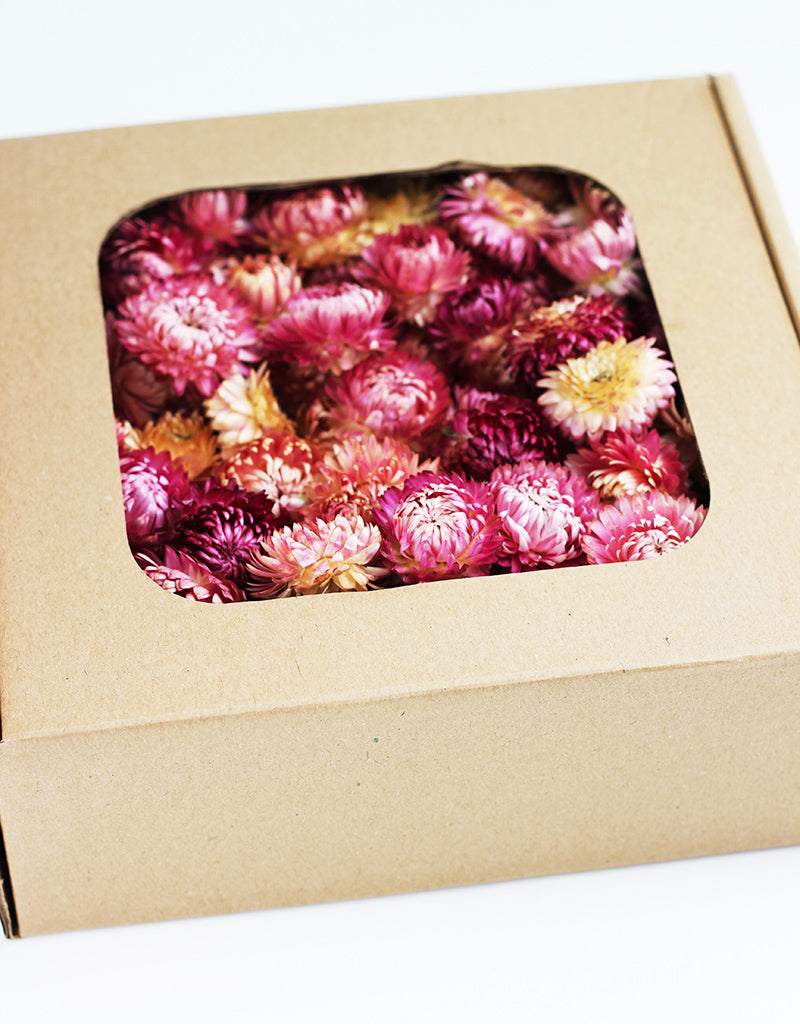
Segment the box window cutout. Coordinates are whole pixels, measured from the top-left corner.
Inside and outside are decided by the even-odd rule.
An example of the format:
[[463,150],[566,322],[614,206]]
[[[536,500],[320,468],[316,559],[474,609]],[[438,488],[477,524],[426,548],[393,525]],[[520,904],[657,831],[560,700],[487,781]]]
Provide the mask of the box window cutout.
[[201,601],[226,602],[388,587],[438,580],[649,558],[686,543],[702,524],[708,503],[708,486],[627,208],[606,188],[584,175],[554,169],[453,165],[432,171],[301,185],[194,192],[159,201],[119,221],[102,246],[100,265],[128,541],[140,568],[166,590]]

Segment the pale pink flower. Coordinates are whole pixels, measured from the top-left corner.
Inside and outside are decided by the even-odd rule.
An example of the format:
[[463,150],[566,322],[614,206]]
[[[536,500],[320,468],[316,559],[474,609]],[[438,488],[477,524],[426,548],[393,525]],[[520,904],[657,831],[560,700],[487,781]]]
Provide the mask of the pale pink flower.
[[567,456],[566,465],[573,471],[583,476],[605,502],[626,494],[658,490],[676,497],[686,493],[687,475],[677,448],[671,441],[661,438],[654,429],[646,433],[634,436],[624,431],[613,432],[592,440],[589,446]]
[[590,521],[597,515],[599,504],[596,494],[581,478],[559,465],[531,459],[516,465],[499,466],[492,474],[490,483],[500,521],[502,548],[498,558],[499,564],[509,567],[512,572],[526,571],[542,566],[553,566],[574,560],[581,555],[581,539]]
[[291,431],[283,430],[267,430],[259,437],[238,449],[220,465],[219,474],[222,483],[232,481],[245,490],[263,492],[272,502],[272,512],[276,515],[296,512],[307,502],[306,488],[313,461],[312,453],[308,444]]
[[299,292],[302,286],[301,279],[292,265],[284,263],[277,255],[269,256],[258,254],[245,256],[240,259],[231,258],[224,263],[225,278],[230,286],[249,307],[254,318],[259,321],[271,320],[284,309],[291,298]]
[[123,501],[127,534],[132,547],[159,543],[169,524],[168,520],[171,510],[176,510],[191,499],[191,489],[189,480],[183,469],[175,464],[167,452],[157,453],[151,448],[141,450],[123,451],[120,456],[120,465]]
[[578,193],[578,204],[557,218],[558,224],[563,226],[560,234],[545,247],[544,253],[552,266],[581,289],[591,295],[610,293],[619,296],[632,295],[640,297],[643,293],[643,283],[641,277],[642,262],[636,256],[636,236],[630,212],[606,190],[589,180],[585,180],[582,193]]
[[119,340],[126,349],[159,373],[170,378],[176,394],[182,395],[190,383],[202,394],[209,397],[226,377],[245,372],[246,364],[257,361],[257,333],[245,307],[228,291],[215,285],[209,277],[188,276],[152,283],[143,291],[126,299],[119,308],[115,326]]
[[384,537],[383,554],[396,573],[407,583],[487,575],[499,548],[498,521],[487,484],[469,480],[459,474],[426,472],[410,477],[402,487],[388,488],[379,499],[374,515]]
[[626,327],[626,318],[624,308],[608,296],[589,297],[573,296],[534,309],[521,316],[507,333],[507,360],[514,377],[532,383],[567,359],[588,353],[601,340],[613,340],[623,334]]
[[390,300],[386,294],[351,282],[340,285],[331,285],[308,288],[291,299],[282,313],[267,326],[264,336],[266,348],[272,357],[304,367],[313,366],[322,372],[338,374],[353,367],[373,352],[385,352],[396,345],[395,332],[385,320]]
[[602,507],[597,518],[590,526],[582,541],[584,550],[590,563],[603,563],[642,560],[657,556],[683,545],[695,535],[705,519],[706,509],[685,497],[674,497],[659,491],[620,497],[615,504]]
[[201,191],[184,194],[177,199],[179,214],[184,223],[199,235],[224,243],[235,243],[238,237],[247,230],[245,215],[247,204],[246,194],[242,190],[229,189]]
[[431,362],[415,352],[397,349],[382,355],[373,356],[339,376],[329,378],[309,415],[310,422],[319,429],[338,434],[373,432],[379,439],[390,437],[404,441],[417,449],[442,426],[450,407],[450,393],[446,378]]
[[325,266],[341,262],[357,254],[369,236],[365,234],[368,205],[362,190],[356,185],[336,185],[329,187],[318,187],[300,190],[283,197],[274,199],[252,217],[254,236],[269,245],[272,251],[293,260],[302,267]]
[[218,437],[218,442],[223,456],[228,457],[233,450],[258,438],[267,430],[291,430],[294,426],[283,412],[274,394],[267,365],[263,364],[258,370],[252,370],[247,377],[238,374],[224,380],[213,394],[205,400],[204,407],[212,426]]
[[423,325],[432,321],[438,305],[446,294],[456,289],[466,281],[470,266],[470,258],[467,252],[458,248],[442,228],[432,225],[404,225],[394,232],[379,235],[361,254],[362,262],[354,267],[354,276],[364,284],[388,292],[395,310],[401,318]]
[[351,508],[356,508],[366,521],[370,520],[373,506],[388,487],[401,485],[410,477],[423,470],[438,471],[438,460],[420,462],[418,454],[402,441],[389,437],[379,440],[372,434],[348,436],[331,444],[316,464],[308,488],[309,499],[315,503],[308,511],[309,516],[318,508],[321,519],[330,517],[322,511],[330,511],[339,502]]
[[538,383],[542,391],[538,400],[549,420],[576,440],[591,439],[607,431],[621,430],[636,431],[649,427],[658,411],[667,406],[674,393],[673,384],[676,380],[671,363],[650,338],[641,338],[631,341],[619,336],[614,342],[602,341],[584,356],[570,359],[545,375]]
[[388,573],[386,569],[374,564],[380,550],[381,538],[378,528],[357,517],[353,520],[343,515],[338,515],[329,521],[319,519],[314,522],[298,523],[275,531],[263,540],[260,549],[253,551],[248,564],[248,594],[258,598],[281,596],[320,594],[332,591],[365,591]]
[[444,221],[464,243],[518,272],[528,272],[535,266],[542,244],[553,232],[552,216],[542,203],[523,194],[499,177],[477,172],[448,187],[440,204],[440,213]]
[[137,561],[148,577],[168,592],[196,601],[216,604],[236,602],[245,600],[244,595],[234,583],[216,574],[206,566],[186,554],[167,547],[162,562],[148,554],[137,555]]

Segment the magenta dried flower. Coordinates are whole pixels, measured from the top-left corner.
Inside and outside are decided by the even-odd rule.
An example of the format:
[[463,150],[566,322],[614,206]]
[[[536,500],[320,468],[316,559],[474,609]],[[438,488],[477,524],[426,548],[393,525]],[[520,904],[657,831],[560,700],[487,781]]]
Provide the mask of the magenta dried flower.
[[589,297],[573,296],[532,310],[519,319],[507,335],[507,360],[514,378],[533,384],[543,375],[568,359],[586,354],[601,340],[611,341],[624,334],[627,326],[625,313],[621,305],[608,296]]
[[257,361],[258,335],[245,306],[228,291],[216,285],[209,277],[186,276],[152,283],[143,291],[126,299],[119,308],[115,327],[120,343],[143,362],[171,380],[176,394],[182,395],[190,383],[203,395],[210,396],[225,378],[246,372],[247,365]]
[[501,178],[477,171],[446,189],[439,208],[442,218],[462,242],[519,273],[530,272],[536,264],[543,242],[553,234],[553,217],[542,204],[514,188]]
[[455,473],[435,473],[426,471],[409,478],[402,487],[391,487],[383,493],[375,509],[375,518],[384,537],[383,554],[395,572],[406,582],[415,582],[484,575],[488,573],[500,546],[497,521],[488,486]]
[[659,491],[620,497],[615,504],[602,507],[597,518],[590,526],[582,541],[584,550],[590,563],[604,563],[643,560],[658,556],[683,545],[695,535],[705,519],[706,509],[686,497],[674,497]]
[[397,349],[383,355],[371,357],[340,376],[328,378],[318,401],[313,404],[309,417],[312,423],[331,433],[339,435],[372,432],[379,439],[390,437],[407,442],[416,450],[441,427],[450,408],[450,393],[447,380],[434,364],[413,351]]
[[396,345],[395,332],[385,320],[390,298],[384,293],[351,282],[345,284],[314,287],[302,291],[289,301],[284,312],[270,323],[264,334],[265,346],[271,357],[305,367],[312,366],[324,373],[340,373],[353,367],[371,353],[387,351]]
[[201,506],[192,514],[182,518],[172,543],[178,545],[180,549],[215,573],[229,579],[241,587],[245,576],[245,565],[251,552],[257,548],[264,536],[274,528],[275,520],[271,515],[260,519],[242,508],[225,504],[207,504]]
[[401,318],[424,326],[433,319],[438,305],[446,294],[456,289],[466,281],[470,266],[470,254],[458,248],[443,229],[434,225],[404,225],[394,232],[378,235],[369,247],[361,251],[362,262],[354,267],[354,274],[363,284],[386,291],[391,296],[392,306]]
[[502,548],[497,561],[514,572],[530,570],[542,566],[553,566],[574,560],[582,555],[581,540],[590,521],[597,515],[599,504],[596,494],[582,479],[560,465],[539,461],[525,461],[515,465],[500,466],[492,473],[491,486],[501,526]]
[[494,469],[501,464],[533,459],[556,460],[559,456],[559,446],[553,436],[549,425],[533,402],[512,395],[467,388],[456,390],[456,410],[453,422],[453,430],[460,439],[459,456],[461,467],[468,475],[481,479],[488,478]]

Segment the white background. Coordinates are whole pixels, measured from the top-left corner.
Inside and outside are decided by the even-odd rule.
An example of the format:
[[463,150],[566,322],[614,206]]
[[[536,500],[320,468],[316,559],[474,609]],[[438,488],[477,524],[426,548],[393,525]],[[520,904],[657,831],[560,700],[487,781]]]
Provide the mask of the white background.
[[[65,935],[0,943],[0,1016],[5,1021],[87,1022],[412,1021],[505,1022],[779,1022],[800,1020],[800,848],[330,905]],[[800,238],[800,109],[800,9],[770,0],[713,6],[682,0],[651,7],[641,2],[593,3],[582,0],[544,5],[498,0],[435,5],[429,0],[370,7],[350,0],[274,5],[267,0],[192,4],[145,0],[135,5],[32,0],[8,5],[0,21],[0,137],[275,110],[734,71],[796,238]]]

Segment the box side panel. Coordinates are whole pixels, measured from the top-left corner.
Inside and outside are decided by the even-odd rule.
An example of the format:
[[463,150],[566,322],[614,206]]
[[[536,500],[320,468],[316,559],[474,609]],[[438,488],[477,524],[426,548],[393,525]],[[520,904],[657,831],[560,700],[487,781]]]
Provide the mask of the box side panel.
[[56,738],[13,741],[6,747],[0,794],[21,934],[356,897],[788,844],[800,841],[800,692],[797,659],[683,667],[642,674],[480,690],[442,692],[432,696],[284,711]]
[[763,231],[765,242],[771,254],[779,281],[796,330],[800,336],[800,254],[781,208],[780,203],[737,85],[733,76],[721,76],[713,80],[716,97],[746,186]]

